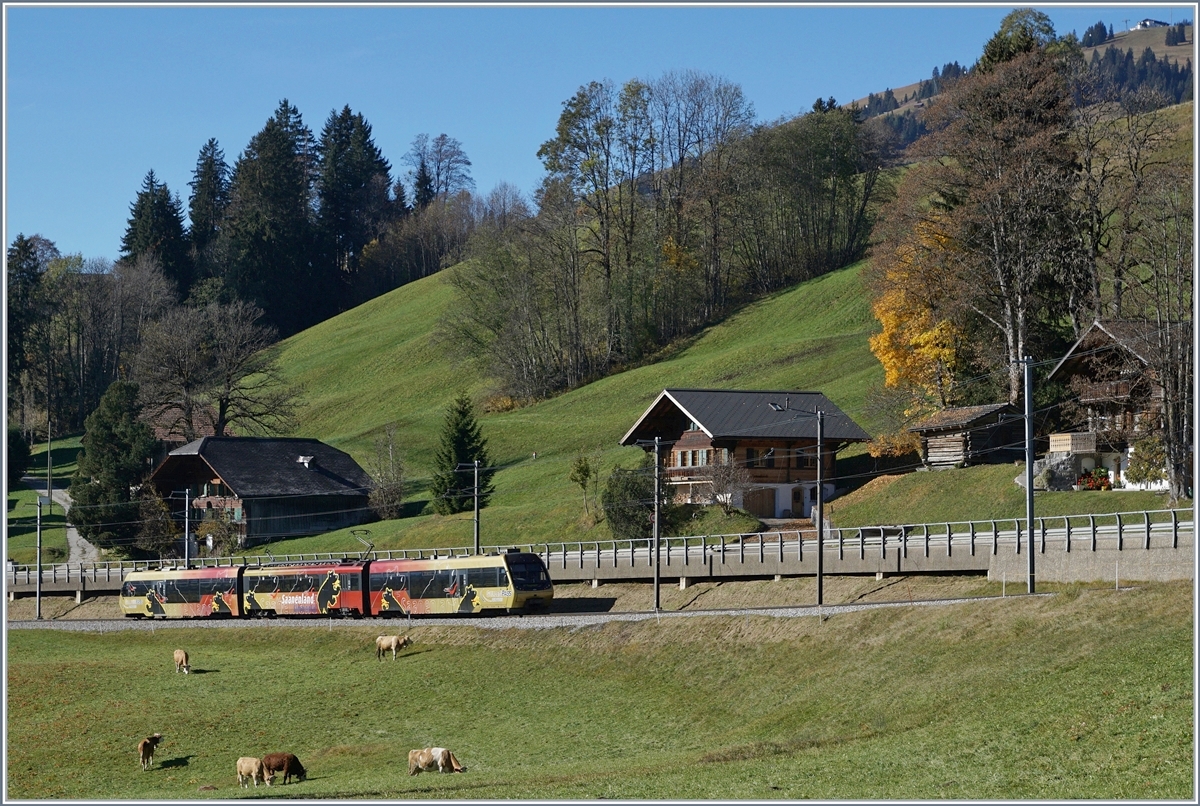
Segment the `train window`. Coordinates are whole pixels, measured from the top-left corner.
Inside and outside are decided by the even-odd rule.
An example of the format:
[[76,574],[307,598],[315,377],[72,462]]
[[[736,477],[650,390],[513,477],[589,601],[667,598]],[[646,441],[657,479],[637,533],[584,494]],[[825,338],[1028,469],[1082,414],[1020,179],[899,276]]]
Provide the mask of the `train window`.
[[122,595],[128,597],[141,597],[146,595],[149,590],[149,584],[141,580],[131,580],[127,579],[124,584],[122,590]]
[[543,590],[551,587],[551,581],[543,564],[536,557],[528,556],[521,558],[509,557],[508,562],[510,571],[512,575],[514,587],[519,590]]
[[406,575],[402,574],[383,574],[370,574],[370,589],[373,591],[381,591],[385,588],[390,588],[394,591],[405,590],[408,586]]
[[339,574],[342,591],[357,591],[361,589],[361,574],[352,572]]
[[413,598],[444,598],[446,594],[446,589],[451,587],[453,583],[450,570],[434,570],[432,571],[418,571],[409,573],[409,595]]
[[493,567],[473,568],[467,569],[467,583],[477,588],[506,587],[508,583],[506,570],[498,565]]

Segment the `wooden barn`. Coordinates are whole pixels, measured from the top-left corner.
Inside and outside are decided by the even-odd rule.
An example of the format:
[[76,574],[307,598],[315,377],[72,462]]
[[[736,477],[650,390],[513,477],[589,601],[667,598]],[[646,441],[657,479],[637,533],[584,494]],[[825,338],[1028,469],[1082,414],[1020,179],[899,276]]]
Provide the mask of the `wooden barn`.
[[977,464],[1008,462],[1024,457],[1024,420],[1013,405],[1006,403],[977,406],[946,408],[908,429],[920,436],[922,461],[927,467],[944,468]]
[[181,492],[187,489],[193,533],[201,534],[202,521],[223,511],[238,528],[245,546],[287,536],[317,534],[359,524],[369,519],[368,496],[374,484],[368,475],[348,454],[314,439],[292,438],[205,437],[171,451],[149,478],[160,494],[182,507]]

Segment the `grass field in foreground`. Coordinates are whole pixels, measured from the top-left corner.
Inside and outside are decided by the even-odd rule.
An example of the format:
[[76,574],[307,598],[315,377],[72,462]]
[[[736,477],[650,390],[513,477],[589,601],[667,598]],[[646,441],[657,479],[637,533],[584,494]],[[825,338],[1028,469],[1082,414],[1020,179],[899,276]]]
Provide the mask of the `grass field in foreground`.
[[[465,626],[413,626],[414,645],[396,662],[374,660],[375,625],[317,622],[302,627],[280,622],[229,629],[184,628],[97,634],[20,629],[8,632],[8,798],[173,800],[268,796],[267,789],[238,790],[233,769],[236,757],[290,749],[309,768],[308,782],[270,788],[271,797],[472,799],[491,798],[614,798],[1183,799],[1193,797],[1192,594],[1186,582],[1113,590],[1065,588],[1051,597],[1020,597],[932,607],[902,607],[835,615],[828,618],[700,617],[566,629],[496,630]],[[434,744],[451,747],[469,770],[464,774],[407,776],[403,761],[409,749]],[[156,730],[167,735],[150,773],[139,769],[136,740]],[[169,655],[179,645],[191,651],[195,675],[175,674]]]

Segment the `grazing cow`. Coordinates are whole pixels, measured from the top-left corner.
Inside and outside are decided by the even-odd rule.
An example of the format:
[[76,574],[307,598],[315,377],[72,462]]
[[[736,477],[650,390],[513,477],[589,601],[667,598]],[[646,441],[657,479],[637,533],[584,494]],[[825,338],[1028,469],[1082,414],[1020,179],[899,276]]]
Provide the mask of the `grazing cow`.
[[262,761],[265,771],[272,776],[279,772],[283,772],[283,783],[288,784],[292,776],[296,776],[299,782],[306,781],[306,771],[295,755],[288,753],[272,753],[263,757]]
[[377,655],[377,659],[382,660],[387,651],[390,649],[395,661],[397,652],[412,643],[407,636],[391,635],[393,636],[378,636],[376,640]]
[[251,781],[256,789],[259,780],[263,780],[267,786],[271,785],[274,775],[268,777],[261,759],[253,757],[242,757],[237,760],[237,775],[239,787],[248,788],[246,781]]
[[145,771],[149,770],[152,765],[154,752],[158,744],[162,741],[163,737],[160,733],[155,733],[139,742],[138,749],[141,761],[142,769]]
[[174,652],[174,661],[177,673],[181,670],[186,674],[190,673],[189,655],[184,649],[176,649]]
[[465,772],[466,768],[460,764],[452,752],[444,748],[433,747],[429,748],[411,750],[408,755],[410,775],[415,775],[422,771],[455,772]]

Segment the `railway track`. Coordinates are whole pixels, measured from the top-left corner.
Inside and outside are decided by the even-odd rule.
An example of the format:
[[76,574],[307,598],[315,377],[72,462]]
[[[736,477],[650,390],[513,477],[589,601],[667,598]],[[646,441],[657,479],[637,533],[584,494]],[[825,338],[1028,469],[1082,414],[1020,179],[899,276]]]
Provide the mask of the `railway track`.
[[248,628],[271,629],[286,627],[331,629],[335,627],[378,626],[452,626],[491,629],[535,629],[576,628],[615,622],[662,620],[698,617],[738,617],[761,616],[777,618],[828,617],[859,611],[905,607],[931,607],[1019,598],[1052,596],[1052,593],[1022,594],[1006,596],[967,597],[826,605],[769,606],[671,611],[635,611],[471,617],[421,617],[414,619],[339,618],[201,619],[161,620],[137,619],[105,619],[21,620],[8,622],[8,630],[33,629],[52,629],[82,632],[117,632],[131,630],[155,631],[161,629],[219,628]]

